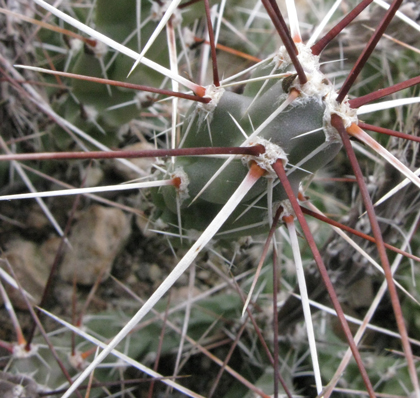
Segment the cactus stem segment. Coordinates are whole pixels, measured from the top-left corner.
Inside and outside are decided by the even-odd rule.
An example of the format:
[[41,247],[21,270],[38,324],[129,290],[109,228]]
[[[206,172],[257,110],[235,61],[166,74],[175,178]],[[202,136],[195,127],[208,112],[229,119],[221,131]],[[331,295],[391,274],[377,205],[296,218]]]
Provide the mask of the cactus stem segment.
[[[172,377],[170,378],[165,377],[140,363],[131,359],[131,358],[115,349],[112,353],[119,359],[130,364],[141,371],[150,376],[155,380],[160,380],[164,383],[187,396],[189,396],[197,398],[201,398],[203,396],[197,394],[190,390],[184,387],[179,384],[174,382]],[[50,318],[54,320],[58,323],[64,326],[75,334],[80,336],[86,340],[92,342],[96,346],[103,348],[106,348],[106,343],[99,340],[85,332],[81,329],[69,323],[49,312],[39,307],[39,311],[46,315]],[[67,397],[70,395],[63,395],[62,397]],[[69,379],[71,383],[71,379],[69,375]],[[79,393],[79,397],[82,398],[80,394]],[[60,392],[65,392],[66,390]]]
[[294,90],[290,90],[289,94],[285,101],[268,117],[266,119],[249,137],[242,145],[243,146],[249,144],[253,138],[257,137],[268,125],[292,103],[299,97],[299,91],[295,89]]

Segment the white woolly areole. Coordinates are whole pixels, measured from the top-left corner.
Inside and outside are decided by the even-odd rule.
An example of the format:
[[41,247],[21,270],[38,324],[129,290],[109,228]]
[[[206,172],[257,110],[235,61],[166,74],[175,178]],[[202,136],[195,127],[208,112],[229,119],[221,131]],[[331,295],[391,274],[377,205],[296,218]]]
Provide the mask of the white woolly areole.
[[[345,128],[349,127],[353,123],[357,123],[357,110],[349,107],[347,95],[342,103],[338,103],[336,99],[338,95],[333,85],[320,70],[319,60],[319,56],[313,55],[310,48],[302,43],[295,43],[298,50],[297,58],[300,62],[308,81],[302,86],[297,77],[291,86],[300,92],[300,99],[295,100],[292,105],[298,105],[308,99],[316,100],[325,107],[323,118],[324,124],[324,130],[326,137],[326,141],[340,141],[339,135],[335,128],[331,126],[331,115],[336,114],[342,118]],[[283,45],[274,58],[277,67],[281,67],[283,63],[291,64],[291,59]]]
[[97,120],[99,112],[98,111],[94,106],[90,105],[85,105],[83,108],[86,115],[88,121],[92,122]]
[[[212,116],[213,116],[213,112],[216,108],[219,102],[225,91],[225,89],[221,87],[217,87],[212,84],[207,87],[203,98],[209,98],[212,100],[208,103],[197,103],[196,108],[199,116],[198,123],[199,127],[204,120],[211,122]],[[195,117],[195,112],[191,113],[191,117]]]
[[87,363],[80,352],[77,352],[73,355],[69,355],[67,359],[72,367],[77,370],[82,370],[86,368],[88,364]]
[[96,45],[91,47],[90,47],[97,58],[102,58],[107,54],[108,50],[108,46],[104,43],[98,40],[96,40]]
[[83,47],[83,43],[80,39],[72,38],[69,40],[70,44],[70,51],[74,53],[76,53],[80,51]]
[[19,344],[13,346],[13,357],[16,358],[20,359],[29,358],[37,354],[39,346],[34,344],[31,344],[30,350],[27,350],[26,344]]
[[195,43],[195,36],[194,34],[189,28],[185,27],[182,30],[182,35],[186,46],[190,47],[191,46]]
[[277,69],[281,68],[285,64],[292,64],[291,59],[285,47],[281,46],[278,51],[277,51],[273,57],[273,62],[271,63],[274,63]]
[[138,91],[134,96],[135,103],[138,109],[141,109],[144,105],[142,104],[150,102],[152,98],[151,93],[143,91]]
[[12,397],[17,397],[17,398],[21,397],[25,397],[27,396],[26,393],[25,387],[24,387],[21,385],[14,385],[12,391]]
[[242,162],[245,164],[249,164],[250,161],[254,161],[262,168],[268,172],[270,177],[278,177],[272,166],[277,160],[281,159],[284,166],[286,166],[288,162],[287,154],[285,152],[280,146],[276,145],[265,139],[258,137],[256,137],[249,143],[251,147],[258,144],[264,146],[265,152],[257,156],[251,156],[247,155],[242,157]]
[[295,217],[295,213],[292,206],[290,201],[287,199],[284,200],[279,202],[277,202],[275,203],[273,207],[274,207],[273,212],[277,211],[278,208],[281,207],[283,208],[280,218],[285,217],[291,216]]
[[207,87],[204,95],[203,98],[209,98],[212,100],[208,103],[198,103],[197,108],[206,112],[209,113],[213,112],[214,110],[217,106],[219,102],[225,91],[225,89],[221,87],[216,87],[216,86],[212,84]]
[[182,167],[178,167],[171,176],[173,178],[179,178],[181,182],[179,186],[180,187],[176,187],[177,191],[178,191],[179,197],[181,203],[190,197],[188,189],[189,181],[190,183],[189,178],[187,174],[183,169]]
[[343,121],[344,127],[347,128],[353,123],[357,124],[358,120],[357,115],[357,109],[351,108],[348,102],[348,97],[346,96],[342,103],[338,103],[335,98],[339,95],[334,91],[333,91],[323,99],[326,106],[323,119],[324,121],[324,129],[326,133],[327,140],[329,136],[338,136],[336,129],[331,125],[331,115],[336,114],[341,117]]
[[[154,21],[160,21],[167,10],[171,2],[170,0],[169,1],[165,1],[161,3],[153,1],[152,3],[151,12],[151,19]],[[177,9],[173,12],[172,17],[172,23],[173,27],[177,27],[182,21],[182,19],[181,12]]]

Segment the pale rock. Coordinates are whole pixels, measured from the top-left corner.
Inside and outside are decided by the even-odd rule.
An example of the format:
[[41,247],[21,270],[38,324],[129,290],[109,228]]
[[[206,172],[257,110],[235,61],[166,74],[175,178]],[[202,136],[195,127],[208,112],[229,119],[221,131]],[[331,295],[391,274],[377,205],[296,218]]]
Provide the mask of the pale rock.
[[135,217],[135,221],[137,226],[142,233],[144,237],[148,238],[154,236],[156,236],[156,232],[152,231],[152,229],[159,230],[163,230],[168,226],[160,219],[156,220],[151,223],[151,222],[146,216],[142,215],[139,215]]
[[[127,180],[133,180],[143,176],[136,172],[117,160],[114,160],[114,168],[117,173],[121,176]],[[153,164],[157,162],[155,158],[133,158],[128,160],[144,172],[144,175],[149,175]],[[133,151],[152,150],[156,148],[148,143],[140,142],[135,144],[124,147],[122,150],[127,151]]]
[[152,264],[149,269],[149,277],[153,282],[158,283],[156,282],[161,282],[162,276],[162,271],[160,267],[156,264]]
[[50,226],[50,222],[40,207],[37,204],[31,208],[26,219],[26,227],[29,228],[33,228],[39,230],[47,227]]
[[[38,246],[33,242],[17,239],[9,242],[4,257],[10,263],[16,278],[24,290],[32,296],[36,304],[40,301],[44,287],[48,278],[51,264],[47,262]],[[14,307],[21,309],[27,309],[27,305],[20,291],[7,283],[3,282],[3,285]],[[3,261],[1,265],[4,270],[10,274],[7,264]],[[0,302],[4,301],[0,296]]]
[[67,248],[60,270],[60,275],[63,280],[67,282],[72,282],[75,274],[77,282],[84,285],[92,285],[97,279],[102,272],[102,280],[106,279],[111,270],[112,265],[117,255],[124,246],[131,232],[129,219],[120,209],[110,208],[94,205],[81,214],[79,220],[74,226],[69,239],[71,247]]
[[58,251],[62,241],[62,238],[58,236],[53,236],[46,240],[40,247],[40,253],[46,264],[48,264],[48,267],[52,267],[53,264],[56,258],[57,254]]
[[173,297],[174,302],[183,302],[187,300],[191,295],[191,297],[195,297],[204,292],[199,289],[199,288],[195,286],[192,288],[192,292],[190,293],[191,288],[188,286],[182,286],[178,288],[173,288],[172,299]]
[[104,178],[104,174],[103,170],[99,167],[92,167],[87,169],[87,173],[85,182],[85,186],[88,187],[94,187],[99,185],[103,179]]

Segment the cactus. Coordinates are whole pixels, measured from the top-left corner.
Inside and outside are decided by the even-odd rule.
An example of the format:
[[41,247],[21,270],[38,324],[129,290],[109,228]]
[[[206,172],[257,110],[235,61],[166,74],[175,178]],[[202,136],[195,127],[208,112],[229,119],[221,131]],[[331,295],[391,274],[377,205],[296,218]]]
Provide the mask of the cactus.
[[[54,316],[55,320],[104,350],[88,365],[68,342],[67,335],[52,343],[65,346],[77,370],[87,369],[75,383],[77,387],[125,339],[129,339],[126,356],[119,354],[120,360],[158,379],[162,377],[150,369],[150,358],[170,355],[176,347],[180,347],[173,374],[176,375],[184,344],[192,344],[191,354],[197,347],[233,377],[222,396],[279,396],[279,382],[287,396],[293,396],[303,387],[301,382],[295,391],[293,384],[299,378],[298,356],[308,349],[306,341],[289,335],[279,338],[278,326],[300,331],[288,308],[289,299],[277,319],[278,277],[268,275],[264,269],[265,292],[272,294],[273,342],[255,344],[255,355],[236,367],[213,357],[198,341],[215,318],[205,314],[199,308],[233,319],[244,327],[231,327],[239,335],[253,321],[240,317],[241,310],[251,319],[258,306],[247,307],[255,288],[246,284],[241,289],[250,290],[249,298],[220,293],[216,299],[201,300],[192,308],[187,304],[185,320],[189,319],[187,343],[179,329],[182,320],[169,314],[160,300],[194,261],[202,261],[199,254],[211,240],[216,252],[223,253],[247,236],[268,236],[263,250],[266,253],[275,228],[285,228],[291,248],[282,252],[282,264],[295,263],[311,359],[310,384],[317,384],[308,394],[330,396],[344,369],[348,372],[339,381],[350,390],[364,389],[372,397],[377,392],[420,395],[413,356],[382,236],[348,136],[373,148],[417,187],[420,187],[420,179],[404,164],[408,160],[415,164],[415,154],[409,154],[400,162],[361,129],[376,129],[358,119],[365,109],[364,105],[420,83],[420,78],[404,75],[404,82],[376,92],[377,80],[360,88],[357,97],[347,97],[359,74],[367,78],[373,70],[362,70],[401,2],[395,0],[339,90],[322,64],[322,50],[371,3],[365,0],[317,42],[318,31],[308,41],[300,33],[294,3],[287,1],[290,33],[275,2],[263,0],[261,11],[251,2],[233,2],[225,5],[223,1],[216,12],[208,3],[96,1],[93,9],[63,7],[63,12],[40,0],[34,0],[58,19],[52,21],[74,27],[93,37],[86,39],[78,37],[66,41],[71,44],[66,59],[59,59],[53,71],[32,67],[32,71],[45,73],[48,84],[71,76],[71,90],[60,97],[60,88],[48,88],[51,105],[28,89],[28,93],[55,122],[53,139],[41,139],[43,146],[51,152],[59,148],[61,153],[42,154],[38,147],[34,154],[25,155],[25,146],[17,142],[17,151],[23,155],[3,155],[0,160],[47,160],[42,167],[52,174],[57,159],[164,157],[168,160],[154,163],[152,172],[127,161],[124,164],[149,181],[125,186],[151,188],[142,194],[141,210],[129,210],[147,217],[152,229],[173,238],[170,246],[180,254],[179,262],[130,320],[120,320],[118,311],[83,322],[109,343],[105,343]],[[315,238],[309,229],[300,206],[306,204],[306,213],[320,218],[305,196],[304,188],[316,172],[338,158],[343,145],[349,157],[372,224],[370,227],[377,245],[397,322],[405,358],[398,363],[382,352],[375,355],[356,347],[361,337],[353,338],[337,296],[338,282],[333,285],[316,244],[325,241],[323,229]],[[309,299],[315,296],[310,286],[311,278],[305,277],[302,267],[313,258],[321,275],[319,284],[325,284],[319,303],[330,296],[346,346],[334,333],[332,326],[322,333],[310,324],[320,320],[311,314]],[[109,148],[124,147],[136,133],[141,141],[162,145],[163,150],[131,152],[110,150]],[[163,379],[162,381],[185,395],[195,396],[194,382]],[[37,366],[33,358],[22,358],[15,351],[13,372],[29,372]],[[220,77],[237,73],[235,66],[249,61],[249,53],[260,50],[264,60],[250,67],[248,63],[236,79]],[[313,254],[301,257],[294,220],[297,220]],[[165,326],[167,322],[177,335],[158,339],[161,324],[150,316],[155,310]],[[342,361],[334,346],[350,347],[357,365],[348,365],[348,359]],[[44,43],[62,45],[62,39],[47,29],[41,33]],[[282,42],[279,50],[274,37],[263,51],[267,39],[266,29],[274,26]],[[223,13],[230,22],[225,24],[230,29],[246,32],[236,37],[219,28]],[[212,335],[229,334],[222,322],[215,323]],[[65,379],[52,372],[50,388],[56,389]],[[410,61],[396,60],[395,65],[409,75]],[[216,387],[205,387],[197,391],[202,396],[213,395]],[[15,80],[18,72],[2,58],[2,63]],[[85,150],[99,148],[102,152],[71,152],[75,144]],[[202,66],[211,61],[214,70],[210,79]],[[100,372],[98,379],[106,389],[104,381],[110,377],[108,371]],[[259,321],[265,327],[270,320],[262,310]],[[15,346],[30,348],[21,335]],[[249,6],[250,17],[245,17],[237,10]],[[36,50],[37,63],[46,57],[42,50]],[[97,186],[80,191],[86,194],[97,192]],[[285,283],[295,283],[295,276],[282,278]],[[291,370],[287,372],[279,371],[279,361]],[[25,171],[12,163],[26,182]],[[49,377],[42,373],[37,381],[40,384]],[[65,237],[59,223],[54,224],[58,233]],[[69,129],[78,136],[68,136],[62,129]],[[1,199],[18,199],[24,196],[3,196]],[[233,62],[235,55],[248,60]],[[210,264],[217,258],[210,250]],[[141,330],[134,332],[134,327],[141,321]],[[110,330],[110,318],[117,330]],[[156,131],[171,132],[165,137]],[[412,217],[407,210],[404,222]],[[264,255],[256,271],[260,273]],[[143,116],[154,116],[149,123]],[[48,215],[48,208],[38,199]],[[163,101],[158,95],[170,96]],[[243,338],[242,348],[249,342]],[[157,33],[151,44],[148,39]],[[356,276],[349,271],[349,280]],[[407,388],[401,392],[399,383]],[[70,396],[71,388],[63,396]]]
[[[298,166],[288,176],[296,194],[302,179],[314,172],[334,158],[341,145],[336,139],[332,139],[323,132],[323,118],[325,106],[319,98],[309,98],[293,106],[285,113],[280,113],[267,128],[262,131],[251,143],[265,143],[275,150],[277,146],[281,156],[287,156],[288,163]],[[187,115],[181,139],[188,129],[190,132],[184,142],[184,147],[212,146],[240,146],[244,140],[243,131],[248,136],[252,135],[278,107],[280,103],[286,99],[287,95],[282,88],[285,79],[268,88],[251,106],[253,98],[229,92],[224,92],[215,110],[207,117],[212,120],[207,124],[201,111],[194,105]],[[203,191],[198,200],[192,206],[185,200],[181,216],[186,229],[197,228],[197,219],[205,223],[210,223],[209,218],[216,214],[232,195],[241,181],[245,178],[247,167],[241,160],[235,160],[227,166],[209,188]],[[188,193],[193,199],[201,192],[205,184],[223,165],[223,160],[213,159],[198,159],[178,158],[173,165],[175,170],[182,169],[188,180]],[[244,227],[240,234],[250,234],[246,226],[255,224],[266,218],[266,198],[261,198],[241,220],[236,220],[243,210],[240,205],[220,231]],[[248,193],[241,205],[249,204],[266,191],[266,183],[261,180]],[[161,190],[164,198],[165,208],[176,214],[177,210],[173,189],[167,187]],[[288,198],[279,184],[273,191],[273,201],[279,202]],[[262,228],[253,228],[254,233],[268,232],[269,223],[267,219]],[[309,131],[317,131],[308,138],[304,139],[301,135]],[[319,153],[313,155],[314,148],[323,147]],[[305,139],[305,146],[301,145]],[[304,161],[308,156],[309,160]]]

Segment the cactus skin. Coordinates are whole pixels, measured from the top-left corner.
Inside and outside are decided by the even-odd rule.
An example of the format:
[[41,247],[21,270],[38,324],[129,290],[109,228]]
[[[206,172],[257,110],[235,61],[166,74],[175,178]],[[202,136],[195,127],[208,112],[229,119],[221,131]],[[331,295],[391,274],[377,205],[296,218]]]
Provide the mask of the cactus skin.
[[[245,139],[233,119],[239,123],[248,136],[270,116],[287,97],[284,87],[287,82],[283,79],[268,87],[252,105],[253,97],[229,92],[224,92],[215,110],[208,116],[211,120],[208,124],[198,104],[191,107],[184,123],[182,136],[189,130],[183,147],[224,146],[240,146]],[[319,99],[307,97],[296,101],[270,123],[259,136],[282,148],[287,155],[290,166],[295,165],[326,142],[325,148],[298,167],[303,169],[294,169],[288,177],[296,194],[302,179],[324,166],[335,157],[341,146],[340,142],[327,139],[323,127],[325,105]],[[247,173],[247,166],[240,160],[234,160],[201,195],[191,206],[189,199],[182,202],[182,214],[183,226],[188,229],[203,229],[228,200]],[[181,168],[188,175],[189,181],[188,189],[190,197],[194,198],[223,164],[225,160],[212,158],[179,158],[175,161],[174,169]],[[252,225],[263,221],[267,214],[267,200],[264,196],[241,219],[235,220],[244,210],[244,206],[249,204],[267,189],[267,183],[263,178],[252,189],[222,228],[221,232]],[[176,205],[175,190],[171,187],[165,187],[160,191],[163,198],[162,204],[171,212],[165,211],[164,219],[175,223]],[[235,238],[239,236],[266,232],[269,227],[268,219],[264,226],[223,235],[224,238]],[[273,202],[278,202],[287,198],[281,184],[277,184],[273,191]],[[318,129],[315,133],[299,137],[300,135]]]

